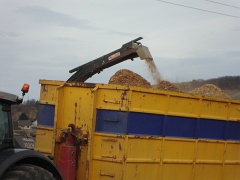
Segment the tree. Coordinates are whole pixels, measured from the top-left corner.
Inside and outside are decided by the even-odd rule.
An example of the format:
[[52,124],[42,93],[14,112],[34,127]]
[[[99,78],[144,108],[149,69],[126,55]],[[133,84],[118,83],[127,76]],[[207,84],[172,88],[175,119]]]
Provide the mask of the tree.
[[23,113],[19,116],[19,120],[29,120],[28,116],[24,113]]

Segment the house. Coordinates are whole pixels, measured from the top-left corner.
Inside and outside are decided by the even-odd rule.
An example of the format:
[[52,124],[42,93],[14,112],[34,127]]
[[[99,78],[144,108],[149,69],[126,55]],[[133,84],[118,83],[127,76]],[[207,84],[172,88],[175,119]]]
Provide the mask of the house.
[[18,123],[18,127],[21,129],[31,129],[31,126],[32,124],[30,120],[19,120]]

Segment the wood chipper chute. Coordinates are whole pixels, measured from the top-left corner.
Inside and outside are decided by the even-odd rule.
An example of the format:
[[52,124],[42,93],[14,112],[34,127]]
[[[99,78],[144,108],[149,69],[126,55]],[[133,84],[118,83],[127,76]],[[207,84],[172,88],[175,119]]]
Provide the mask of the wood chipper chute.
[[133,59],[138,57],[142,60],[149,59],[153,59],[149,50],[148,47],[144,46],[139,42],[138,41],[144,38],[140,37],[122,45],[122,47],[114,51],[87,63],[70,70],[69,72],[71,73],[76,72],[66,81],[71,82],[84,82],[89,78],[93,76],[94,74],[99,73],[104,69],[105,69],[112,66],[129,59],[133,60]]

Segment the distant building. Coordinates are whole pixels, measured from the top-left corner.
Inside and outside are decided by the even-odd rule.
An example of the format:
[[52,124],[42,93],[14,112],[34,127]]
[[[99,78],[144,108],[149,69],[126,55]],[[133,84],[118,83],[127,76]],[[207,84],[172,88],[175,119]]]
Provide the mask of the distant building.
[[18,127],[21,129],[31,129],[31,126],[32,124],[30,120],[19,120],[18,123]]
[[37,120],[36,120],[32,122],[31,126],[33,129],[37,127]]

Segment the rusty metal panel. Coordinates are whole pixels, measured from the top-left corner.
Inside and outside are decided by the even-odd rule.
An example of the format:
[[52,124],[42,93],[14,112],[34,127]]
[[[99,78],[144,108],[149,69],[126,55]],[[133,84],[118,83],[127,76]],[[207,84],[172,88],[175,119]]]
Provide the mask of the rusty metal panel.
[[91,101],[92,96],[91,89],[87,88],[82,88],[74,87],[64,86],[58,89],[59,96],[57,106],[57,112],[55,117],[57,122],[57,127],[60,128],[67,128],[70,123],[71,123],[78,127],[82,127],[84,129],[82,130],[87,130],[89,126],[89,124],[93,124],[90,120],[91,112],[92,112],[94,108],[92,104],[92,99]]
[[229,120],[230,120],[237,121],[235,120],[239,121],[240,119],[240,105],[239,101],[234,101],[236,102],[232,101],[234,102],[229,103],[229,114],[228,112]]
[[228,115],[229,107],[228,101],[217,101],[205,99],[203,101],[202,99],[201,106],[200,117],[207,118],[222,120],[224,120],[228,119]]
[[50,128],[38,126],[36,129],[36,133],[35,146],[34,150],[42,153],[46,155],[54,155],[54,146],[55,142],[54,135],[54,129],[52,128]]
[[124,153],[125,141],[124,143],[125,138],[121,136],[115,135],[106,135],[99,133],[95,133],[93,137],[93,147],[91,157],[92,160],[88,163],[90,164],[89,179],[93,179],[91,180],[98,179],[123,179],[123,171]]
[[132,90],[130,98],[130,105],[129,110],[135,112],[144,112],[158,114],[163,114],[166,112],[167,108],[168,97],[167,94],[162,94],[155,92],[157,91],[151,92],[147,92]]
[[57,88],[65,83],[63,82],[65,81],[54,81],[44,80],[40,80],[39,83],[41,85],[40,94],[40,103],[44,104],[48,104],[55,105],[56,102],[58,97]]
[[144,137],[130,136],[128,139],[126,159],[126,162],[142,162],[140,161],[147,162],[152,162],[152,163],[156,162],[160,162],[161,154],[162,138],[152,137]]
[[187,117],[212,119],[223,120],[238,121],[240,118],[240,102],[236,100],[221,99],[188,94],[184,93],[177,93],[165,91],[151,89],[135,88],[131,87],[129,90],[129,111],[151,113],[158,114],[162,114]]
[[107,179],[121,180],[123,176],[122,164],[114,162],[104,161],[93,161],[92,164],[92,170],[89,175],[89,179],[92,180],[109,180]]
[[[55,143],[56,139],[55,132],[56,134],[55,128],[56,130],[55,111],[55,106],[57,102],[58,98],[58,88],[64,84],[66,82],[62,81],[41,80],[40,79],[39,84],[41,84],[40,95],[40,102],[39,117],[38,117],[40,121],[36,131],[36,135],[35,150],[47,155],[52,155],[53,157],[55,150]],[[57,155],[60,153],[56,153]],[[56,157],[55,160],[57,159]]]
[[[202,179],[210,180],[214,179],[215,180],[221,180],[222,178],[222,171],[223,169],[221,164],[210,164],[212,163],[207,164],[203,163],[204,164],[196,164],[194,169],[195,169],[194,175],[194,179],[199,180],[204,180]],[[235,180],[237,180],[236,178]]]
[[81,154],[80,155],[79,159],[77,173],[76,171],[78,179],[86,179],[87,175],[87,169],[89,164],[87,163],[89,162],[87,158],[88,147],[87,145],[85,146],[81,146],[80,149]]
[[94,149],[93,158],[94,160],[103,161],[110,161],[119,162],[123,162],[124,158],[124,138],[120,136],[110,135],[104,136],[106,135],[99,135],[95,134],[93,142],[94,142]]
[[223,141],[219,141],[203,140],[199,140],[197,146],[196,161],[199,163],[218,163],[222,164],[224,156],[225,150],[225,142]]
[[118,110],[125,111],[129,109],[129,102],[128,91],[123,89],[111,89],[107,88],[105,89],[99,88],[96,93],[96,108],[101,109]]
[[240,170],[240,165],[239,163],[237,164],[225,164],[224,167],[223,173],[221,178],[224,180],[236,180],[240,179],[240,173],[239,168]]
[[[54,126],[52,129],[44,128],[37,130],[37,146],[36,150],[51,154],[58,149],[61,142],[60,135],[64,129],[67,129],[69,124],[72,123],[81,129],[88,137],[88,142],[85,146],[81,147],[81,155],[79,158],[79,166],[77,170],[77,178],[94,180],[97,179],[120,179],[124,180],[155,179],[227,179],[239,179],[240,174],[238,170],[240,165],[240,135],[239,131],[240,123],[240,102],[214,98],[150,89],[111,85],[76,83],[70,83],[50,81],[40,81],[42,87],[40,101],[43,104],[50,104],[55,105]],[[124,126],[119,126],[127,129],[120,134],[114,128],[108,127],[104,129],[101,119],[110,120],[97,114],[98,110],[107,113],[111,112],[111,121],[116,120],[114,113],[124,113]],[[52,144],[57,143],[56,147]],[[55,152],[56,156],[60,155]]]
[[[93,139],[94,147],[92,154],[91,169],[89,172],[91,177],[102,179],[109,177],[113,178],[117,177],[124,180],[134,180],[150,178],[151,179],[161,179],[165,180],[172,179],[223,179],[238,179],[240,173],[234,173],[234,170],[240,166],[239,155],[239,143],[211,140],[194,140],[179,138],[169,138],[145,136],[121,136],[99,133],[94,133]],[[115,176],[121,171],[123,176]],[[103,176],[99,175],[102,173]]]
[[195,158],[195,150],[196,142],[195,140],[181,139],[176,139],[166,138],[164,142],[164,149],[162,157],[164,162],[174,162],[178,161],[193,163],[193,159]]
[[160,166],[158,163],[146,162],[130,162],[125,165],[125,171],[123,175],[125,177],[122,179],[127,180],[142,180],[146,179],[153,180],[159,180],[160,178]]
[[72,146],[68,146],[62,145],[60,148],[60,156],[58,164],[58,168],[62,175],[64,180],[65,179],[74,180],[76,177],[76,165],[75,161],[76,157],[76,147]]
[[240,166],[240,142],[227,142],[226,145],[225,159],[225,163],[238,163]]
[[193,166],[191,164],[179,163],[166,163],[168,164],[163,164],[161,170],[160,178],[158,179],[165,180],[189,180],[198,179],[192,175],[193,170]]
[[199,105],[199,99],[195,97],[196,98],[190,97],[185,96],[187,97],[175,96],[171,95],[169,96],[168,105],[167,114],[172,115],[180,116],[191,117],[198,117]]

